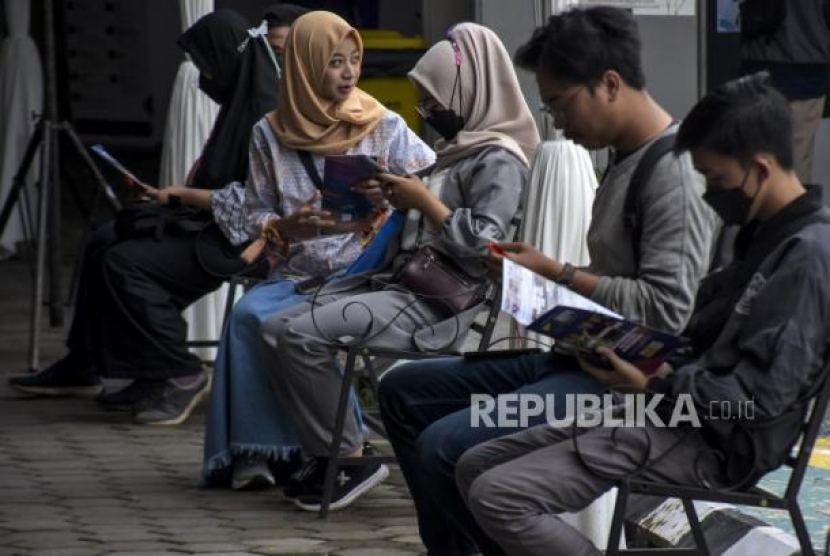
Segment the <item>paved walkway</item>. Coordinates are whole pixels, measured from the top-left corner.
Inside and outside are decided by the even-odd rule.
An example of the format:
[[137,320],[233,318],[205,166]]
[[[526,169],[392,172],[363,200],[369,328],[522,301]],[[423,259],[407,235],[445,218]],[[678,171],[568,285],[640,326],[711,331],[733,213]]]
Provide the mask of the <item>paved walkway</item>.
[[[323,521],[282,501],[278,490],[256,493],[198,489],[202,450],[203,414],[197,414],[183,426],[171,428],[144,427],[132,424],[125,415],[100,412],[91,401],[72,399],[26,399],[8,388],[6,378],[25,370],[28,345],[30,275],[26,264],[18,261],[4,261],[0,263],[0,441],[0,556],[116,556],[204,554],[227,555],[258,554],[324,554],[344,556],[413,556],[424,552],[415,527],[414,510],[396,468],[389,480],[351,507]],[[45,331],[41,361],[50,362],[62,354],[63,329]]]

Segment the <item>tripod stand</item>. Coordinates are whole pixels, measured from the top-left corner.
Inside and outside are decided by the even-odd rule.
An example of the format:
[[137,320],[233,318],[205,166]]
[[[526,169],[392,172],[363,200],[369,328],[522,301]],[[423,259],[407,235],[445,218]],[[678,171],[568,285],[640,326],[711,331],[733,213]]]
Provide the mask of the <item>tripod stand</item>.
[[69,137],[71,144],[93,175],[98,187],[94,206],[98,203],[102,192],[115,212],[121,209],[120,203],[70,124],[66,121],[58,122],[53,1],[44,0],[45,36],[44,108],[35,131],[28,145],[6,201],[0,214],[0,235],[5,230],[21,192],[25,192],[26,178],[32,168],[36,153],[40,149],[40,170],[36,236],[35,281],[32,295],[29,362],[31,371],[38,369],[44,297],[45,279],[48,263],[50,324],[54,326],[62,326],[64,318],[62,299],[61,251],[60,152],[60,132],[65,133]]

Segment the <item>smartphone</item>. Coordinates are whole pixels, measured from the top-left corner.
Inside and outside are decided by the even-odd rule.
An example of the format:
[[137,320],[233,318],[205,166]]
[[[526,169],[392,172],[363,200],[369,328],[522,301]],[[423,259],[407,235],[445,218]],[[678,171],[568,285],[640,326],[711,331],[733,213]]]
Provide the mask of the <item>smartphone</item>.
[[89,148],[113,167],[131,180],[144,188],[153,188],[141,180],[110,154],[106,150],[101,144],[95,144]]
[[497,244],[493,242],[489,242],[487,246],[488,249],[492,252],[500,256],[505,256],[505,251],[500,248]]
[[494,350],[486,351],[472,351],[464,352],[463,355],[464,359],[474,360],[511,357],[515,357],[527,354],[539,353],[543,352],[541,348],[519,348],[515,349]]
[[295,289],[298,293],[302,294],[306,294],[318,288],[323,285],[326,281],[326,277],[313,277],[306,280],[299,282],[295,285]]

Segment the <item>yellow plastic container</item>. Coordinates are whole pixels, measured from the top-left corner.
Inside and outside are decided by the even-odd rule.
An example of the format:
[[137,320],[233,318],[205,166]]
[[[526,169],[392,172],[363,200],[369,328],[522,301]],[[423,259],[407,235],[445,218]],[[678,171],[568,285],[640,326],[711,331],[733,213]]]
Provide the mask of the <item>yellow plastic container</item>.
[[418,35],[410,37],[406,37],[399,32],[390,30],[364,29],[359,29],[359,33],[364,44],[365,49],[376,49],[390,50],[411,49],[422,50],[426,48],[426,43],[423,37]]
[[360,80],[359,87],[377,99],[390,109],[401,115],[413,131],[417,134],[421,134],[421,120],[415,108],[418,99],[416,91],[407,77],[367,77]]
[[418,99],[416,91],[405,75],[427,47],[423,38],[419,36],[407,37],[396,31],[389,30],[361,29],[359,32],[364,44],[364,54],[363,73],[358,86],[376,98],[389,108],[400,114],[405,120],[410,128],[417,133],[421,134],[421,120],[415,108]]

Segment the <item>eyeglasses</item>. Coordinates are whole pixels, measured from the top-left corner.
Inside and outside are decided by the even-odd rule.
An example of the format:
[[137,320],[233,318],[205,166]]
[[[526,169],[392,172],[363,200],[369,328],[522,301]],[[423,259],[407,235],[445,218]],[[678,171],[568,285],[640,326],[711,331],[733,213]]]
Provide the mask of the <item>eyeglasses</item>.
[[418,114],[425,120],[429,118],[434,110],[441,108],[440,104],[432,98],[427,98],[416,103],[415,108]]
[[548,101],[542,100],[542,103],[540,107],[541,111],[556,120],[558,115],[560,117],[565,116],[573,102],[584,88],[580,86],[575,89],[574,92],[565,97],[561,97],[555,101]]

